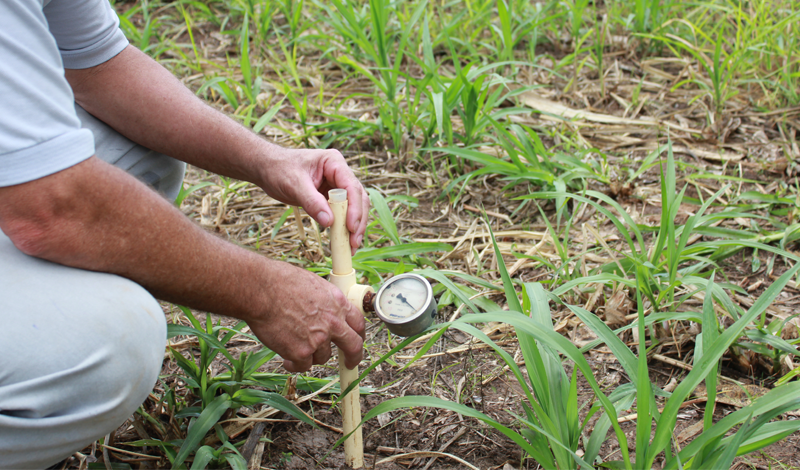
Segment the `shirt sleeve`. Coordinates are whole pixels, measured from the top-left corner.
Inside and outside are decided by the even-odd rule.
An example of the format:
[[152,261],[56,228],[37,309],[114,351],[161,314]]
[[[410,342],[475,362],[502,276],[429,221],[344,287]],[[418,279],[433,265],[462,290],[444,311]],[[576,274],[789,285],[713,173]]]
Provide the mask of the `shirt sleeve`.
[[107,0],[53,0],[45,1],[44,13],[49,25],[49,29],[56,41],[65,69],[85,69],[101,64],[119,54],[129,44],[119,26],[119,19]]
[[94,155],[94,138],[89,130],[82,129],[75,111],[72,91],[64,76],[64,71],[58,45],[49,30],[47,20],[42,9],[42,0],[1,0],[0,5],[0,103],[0,186],[9,186],[34,180],[68,168]]

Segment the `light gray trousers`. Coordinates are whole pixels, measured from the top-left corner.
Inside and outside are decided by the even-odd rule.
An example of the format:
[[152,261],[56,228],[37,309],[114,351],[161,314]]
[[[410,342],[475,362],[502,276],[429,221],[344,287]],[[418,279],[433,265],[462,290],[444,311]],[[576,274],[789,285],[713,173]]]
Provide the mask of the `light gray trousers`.
[[[147,397],[160,373],[166,340],[166,321],[159,303],[141,286],[122,277],[67,267],[25,255],[14,247],[9,238],[0,231],[0,469],[45,468],[65,458],[120,426]],[[185,168],[183,163],[135,144],[78,107],[83,126],[95,134],[96,156],[125,170],[174,200],[180,190]]]

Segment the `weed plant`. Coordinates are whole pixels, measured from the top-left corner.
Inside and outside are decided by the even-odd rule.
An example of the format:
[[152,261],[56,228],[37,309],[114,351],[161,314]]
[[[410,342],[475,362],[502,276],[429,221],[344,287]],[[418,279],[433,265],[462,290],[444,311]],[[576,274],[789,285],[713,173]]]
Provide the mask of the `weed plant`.
[[[241,332],[246,323],[240,322],[231,328],[213,324],[209,314],[204,325],[187,308],[180,308],[192,326],[168,324],[168,337],[184,336],[197,338],[198,350],[196,358],[190,349],[188,357],[173,349],[172,356],[182,371],[180,378],[197,401],[178,401],[173,390],[169,388],[162,398],[170,409],[170,415],[186,426],[180,430],[186,437],[174,439],[147,439],[126,443],[131,446],[155,446],[161,449],[173,468],[187,468],[184,464],[189,456],[193,455],[192,468],[204,468],[213,462],[215,466],[224,463],[234,468],[246,468],[246,464],[236,445],[232,444],[219,422],[223,416],[244,406],[267,405],[280,410],[312,426],[316,426],[312,419],[281,395],[273,391],[264,391],[263,387],[274,390],[283,386],[286,376],[259,373],[258,369],[274,357],[275,353],[265,347],[254,353],[242,352],[238,358],[233,356],[226,345],[236,334],[258,341],[254,336]],[[165,425],[140,408],[139,413],[146,417],[147,421],[154,424],[159,435],[166,437],[172,434]],[[211,366],[219,355],[224,357],[223,365],[229,372],[216,375],[211,374]],[[203,444],[203,440],[213,428],[222,446],[215,448]]]

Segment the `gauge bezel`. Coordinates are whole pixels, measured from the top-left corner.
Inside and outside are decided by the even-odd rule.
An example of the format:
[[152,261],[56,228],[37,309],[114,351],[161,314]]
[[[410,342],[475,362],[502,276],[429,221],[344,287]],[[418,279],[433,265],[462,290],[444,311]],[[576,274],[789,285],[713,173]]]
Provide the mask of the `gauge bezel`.
[[[411,336],[423,330],[432,324],[433,317],[437,307],[433,295],[432,287],[426,278],[420,275],[413,273],[405,273],[393,277],[384,283],[379,290],[375,297],[374,303],[376,315],[385,323],[391,332],[403,336]],[[396,282],[404,279],[414,279],[422,283],[426,291],[426,297],[424,306],[413,314],[401,320],[391,317],[384,312],[380,306],[380,300],[385,290]]]

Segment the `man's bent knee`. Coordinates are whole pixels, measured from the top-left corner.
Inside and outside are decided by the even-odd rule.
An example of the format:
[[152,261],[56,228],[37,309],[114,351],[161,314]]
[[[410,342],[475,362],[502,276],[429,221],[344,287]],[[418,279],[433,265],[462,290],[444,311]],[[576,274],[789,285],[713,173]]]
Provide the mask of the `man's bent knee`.
[[20,258],[6,251],[0,234],[0,258],[14,274],[14,283],[0,272],[0,286],[16,285],[0,298],[0,319],[4,326],[0,338],[0,468],[43,468],[62,459],[122,424],[146,398],[157,378],[161,367],[166,339],[166,322],[158,302],[139,285],[118,276],[77,270],[33,259]]

